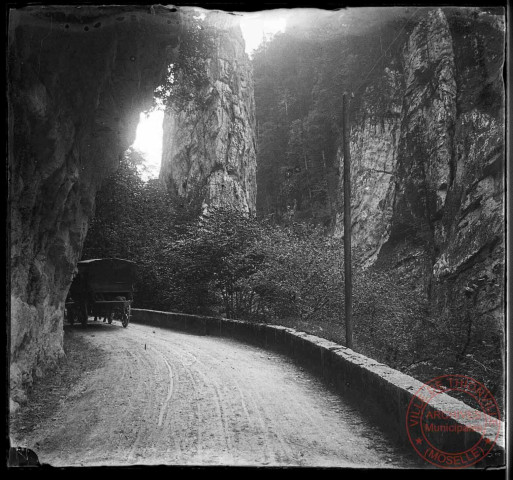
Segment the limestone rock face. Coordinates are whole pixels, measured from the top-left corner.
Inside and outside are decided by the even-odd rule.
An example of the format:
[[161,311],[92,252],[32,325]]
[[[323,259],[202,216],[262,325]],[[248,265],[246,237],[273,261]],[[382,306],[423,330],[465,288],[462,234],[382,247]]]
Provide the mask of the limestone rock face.
[[[395,172],[397,161],[397,152],[401,126],[402,105],[404,90],[402,73],[395,64],[385,69],[380,87],[385,93],[379,93],[385,103],[377,106],[374,101],[375,89],[370,88],[368,94],[364,97],[361,111],[366,113],[359,120],[358,126],[351,131],[351,141],[352,195],[353,199],[352,216],[357,220],[353,225],[353,242],[359,261],[368,267],[374,263],[382,245],[388,240],[393,210],[395,187]],[[343,236],[343,216],[337,212],[335,236]],[[343,158],[340,150],[338,154],[341,169],[343,173]],[[343,191],[343,177],[339,189]]]
[[252,67],[246,54],[242,34],[237,22],[228,14],[212,12],[206,18],[203,25],[211,34],[214,44],[213,54],[207,61],[207,75],[210,82],[199,91],[191,91],[192,97],[205,99],[200,107],[193,101],[181,108],[171,107],[167,109],[163,126],[164,132],[161,177],[171,192],[187,201],[194,197],[199,198],[203,205],[230,206],[246,212],[254,212],[256,203],[255,111],[254,103]]
[[[398,278],[418,285],[419,290],[439,306],[440,310],[470,308],[470,302],[477,315],[487,315],[491,328],[499,329],[502,321],[504,247],[503,186],[504,150],[504,89],[503,74],[505,33],[504,16],[472,9],[434,9],[420,18],[403,45],[383,74],[379,109],[372,86],[365,92],[360,116],[353,126],[351,137],[353,238],[356,260],[366,265],[396,270]],[[343,219],[338,215],[336,234],[343,235]]]
[[88,221],[93,211],[95,194],[103,179],[116,168],[120,156],[134,140],[139,113],[151,105],[154,90],[161,80],[177,46],[180,26],[176,10],[162,7],[29,7],[10,11],[8,62],[10,238],[11,305],[10,340],[11,399],[14,406],[24,399],[23,385],[31,382],[33,373],[41,374],[41,369],[63,354],[63,306],[87,230]]

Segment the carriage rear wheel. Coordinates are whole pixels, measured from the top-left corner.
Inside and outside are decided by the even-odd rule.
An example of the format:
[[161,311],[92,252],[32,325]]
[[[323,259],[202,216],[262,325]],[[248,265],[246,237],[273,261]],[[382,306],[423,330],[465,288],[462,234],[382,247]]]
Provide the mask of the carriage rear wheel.
[[114,318],[121,321],[123,327],[125,328],[128,326],[130,317],[130,303],[127,301],[125,296],[118,296],[114,300],[121,302],[125,302],[117,305],[115,309],[115,313]]
[[123,309],[121,321],[122,322],[122,326],[125,328],[128,326],[130,318],[130,310],[131,308],[129,304],[127,305],[125,305]]

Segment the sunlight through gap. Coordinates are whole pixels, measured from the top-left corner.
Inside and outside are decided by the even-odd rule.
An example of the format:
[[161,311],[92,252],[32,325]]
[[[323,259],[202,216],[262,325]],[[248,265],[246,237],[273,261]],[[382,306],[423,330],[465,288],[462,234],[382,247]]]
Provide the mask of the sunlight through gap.
[[253,53],[265,39],[269,39],[273,36],[280,32],[284,32],[287,24],[286,17],[288,13],[286,10],[273,10],[251,13],[245,13],[240,21],[240,25],[246,45],[246,53],[251,57]]
[[140,113],[140,118],[136,133],[136,138],[131,147],[140,152],[145,160],[145,164],[140,171],[141,178],[145,181],[154,178],[158,178],[160,169],[162,154],[163,126],[164,110],[157,110],[153,111]]

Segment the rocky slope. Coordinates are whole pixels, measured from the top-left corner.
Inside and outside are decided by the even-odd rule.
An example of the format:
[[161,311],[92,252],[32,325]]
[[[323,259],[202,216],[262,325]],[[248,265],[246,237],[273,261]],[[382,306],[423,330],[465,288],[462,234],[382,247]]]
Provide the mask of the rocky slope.
[[[367,89],[353,127],[351,140],[353,195],[353,244],[359,261],[365,265],[394,271],[399,281],[408,282],[430,301],[438,312],[462,328],[465,336],[476,331],[484,333],[483,348],[498,350],[497,338],[503,338],[504,196],[504,83],[503,79],[505,27],[503,14],[472,9],[435,9],[419,15],[401,47],[396,48],[392,59],[384,70],[379,83]],[[337,220],[337,235],[343,235],[343,220],[341,214]],[[488,342],[490,331],[497,336]]]
[[196,198],[205,205],[230,206],[247,212],[254,212],[256,201],[256,177],[255,122],[252,68],[246,53],[242,35],[237,19],[221,12],[210,12],[201,24],[214,44],[205,65],[208,84],[190,91],[191,101],[179,107],[175,105],[167,109],[163,126],[164,132],[162,162],[160,178],[164,180],[170,191],[186,202]]
[[116,167],[119,157],[134,140],[139,113],[151,105],[154,89],[159,83],[178,43],[180,25],[179,15],[174,8],[142,6],[138,7],[29,7],[11,10],[8,41],[9,166],[10,288],[10,371],[12,407],[24,400],[23,385],[31,382],[33,373],[40,375],[43,367],[62,355],[63,328],[63,305],[87,230],[88,221],[93,211],[95,194],[103,179]]

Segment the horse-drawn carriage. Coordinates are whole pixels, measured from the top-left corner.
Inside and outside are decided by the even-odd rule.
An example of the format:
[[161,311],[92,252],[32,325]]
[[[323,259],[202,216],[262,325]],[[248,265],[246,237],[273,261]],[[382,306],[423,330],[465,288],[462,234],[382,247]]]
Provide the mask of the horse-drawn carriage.
[[73,280],[65,306],[65,317],[72,325],[76,320],[85,325],[90,315],[96,319],[102,317],[110,323],[114,320],[119,320],[126,329],[130,320],[131,305],[133,298],[136,264],[128,260],[112,258],[86,260],[78,262],[78,273]]

